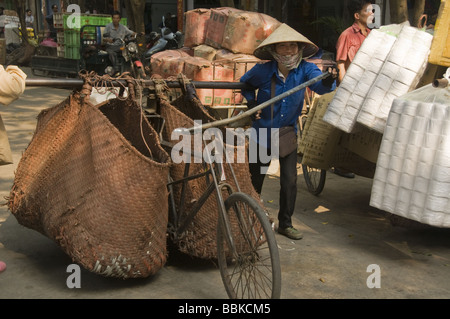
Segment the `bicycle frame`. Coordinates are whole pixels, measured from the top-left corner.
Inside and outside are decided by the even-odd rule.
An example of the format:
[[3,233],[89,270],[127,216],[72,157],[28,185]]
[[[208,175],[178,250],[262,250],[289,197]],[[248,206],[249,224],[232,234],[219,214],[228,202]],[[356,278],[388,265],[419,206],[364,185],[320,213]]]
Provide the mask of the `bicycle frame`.
[[[206,161],[209,165],[208,169],[201,173],[189,176],[190,163],[186,163],[183,178],[175,181],[170,181],[170,176],[167,186],[169,190],[169,197],[171,205],[171,210],[169,214],[169,232],[173,237],[176,240],[183,236],[183,233],[199,211],[208,198],[215,192],[217,204],[219,210],[218,214],[227,235],[226,238],[230,248],[231,246],[233,255],[237,255],[236,249],[231,234],[231,230],[230,221],[226,213],[222,191],[226,190],[229,194],[233,193],[232,186],[225,182],[226,178],[223,164],[212,160],[209,152],[204,152],[207,156]],[[206,189],[190,210],[186,212],[186,216],[182,221],[178,218],[184,213],[185,206],[184,203],[186,192],[186,188],[188,181],[200,178],[205,177],[207,185]],[[173,193],[173,185],[182,183],[180,203],[176,205]],[[239,185],[227,153],[225,150],[225,159],[230,168],[232,176],[238,191],[240,191]],[[220,144],[223,150],[223,143],[220,139],[216,139]],[[206,146],[206,141],[203,141],[203,145]],[[180,209],[177,211],[177,207]]]

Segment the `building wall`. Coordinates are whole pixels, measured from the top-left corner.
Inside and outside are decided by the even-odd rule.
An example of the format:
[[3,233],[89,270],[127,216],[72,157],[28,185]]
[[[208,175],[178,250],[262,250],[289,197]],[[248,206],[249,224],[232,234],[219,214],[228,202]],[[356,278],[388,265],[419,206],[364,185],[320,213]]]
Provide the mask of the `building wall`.
[[177,0],[146,0],[146,13],[147,19],[146,23],[150,21],[152,28],[153,31],[159,32],[158,26],[161,22],[164,15],[169,12],[176,15],[177,11]]

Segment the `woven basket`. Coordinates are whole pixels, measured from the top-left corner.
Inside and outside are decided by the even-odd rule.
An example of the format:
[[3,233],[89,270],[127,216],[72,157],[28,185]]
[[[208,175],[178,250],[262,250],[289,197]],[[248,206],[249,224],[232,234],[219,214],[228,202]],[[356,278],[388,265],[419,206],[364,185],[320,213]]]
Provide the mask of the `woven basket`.
[[[207,259],[217,258],[217,250],[216,237],[218,218],[218,206],[216,197],[213,193],[208,199],[196,215],[181,238],[177,239],[176,243],[180,251],[195,257]],[[165,100],[161,100],[161,115],[165,120],[165,124],[163,134],[163,139],[175,143],[179,142],[171,140],[171,133],[178,128],[189,128],[194,126],[194,120],[201,120],[203,124],[216,120],[209,115],[199,100],[196,99],[188,100],[183,96],[170,103]],[[241,192],[248,194],[261,203],[259,196],[252,185],[247,159],[245,163],[239,163],[235,160],[232,167]],[[207,188],[205,178],[198,178],[188,182],[184,203],[184,212],[189,211]],[[186,165],[183,163],[172,165],[170,170],[173,181],[183,179]],[[193,175],[204,171],[205,168],[204,163],[197,163],[191,162],[188,175]],[[231,170],[224,160],[224,168],[228,183],[237,191],[237,186],[232,177]],[[174,184],[174,191],[175,202],[180,204],[181,188],[181,184]],[[237,223],[231,215],[231,224]],[[225,200],[227,194],[223,194]],[[240,237],[236,234],[235,239]],[[235,146],[235,157],[237,153]],[[246,245],[240,245],[241,248]],[[180,217],[182,220],[185,216]]]
[[95,106],[87,101],[81,99],[79,93],[73,93],[65,101],[40,113],[35,133],[18,166],[8,204],[9,208],[20,224],[43,234],[56,242],[74,261],[90,271],[105,276],[124,278],[146,277],[155,273],[165,264],[167,258],[166,235],[168,216],[168,202],[167,181],[170,165],[169,156],[161,147],[156,133],[145,118],[141,116],[140,108],[131,100],[113,99]]

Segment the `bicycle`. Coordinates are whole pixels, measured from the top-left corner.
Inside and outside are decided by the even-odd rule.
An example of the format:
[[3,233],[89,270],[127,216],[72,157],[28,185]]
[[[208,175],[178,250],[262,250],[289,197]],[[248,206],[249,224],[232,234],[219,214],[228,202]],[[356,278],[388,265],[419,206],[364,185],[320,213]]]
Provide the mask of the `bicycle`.
[[[188,227],[211,196],[215,196],[217,205],[218,214],[216,239],[217,251],[217,260],[222,280],[229,298],[238,299],[280,298],[281,292],[281,269],[277,244],[272,226],[266,213],[257,200],[241,190],[229,157],[225,150],[223,163],[212,159],[217,154],[206,152],[206,158],[202,158],[202,169],[197,173],[193,175],[189,173],[190,166],[194,161],[184,163],[184,172],[182,178],[176,179],[170,175],[167,184],[169,192],[169,215],[168,234],[174,242],[182,241],[186,234]],[[189,187],[188,181],[203,180],[205,186],[199,198],[187,209],[186,201]],[[159,114],[153,116],[158,118],[159,123],[157,127],[160,134],[161,145],[171,152],[174,144],[162,138],[161,132],[165,124],[165,118]],[[220,145],[219,149],[225,149],[222,140],[216,139]],[[197,156],[191,148],[189,157]],[[175,187],[182,192],[174,193]],[[203,139],[203,147],[208,146]],[[233,181],[236,189],[231,186]],[[226,175],[226,165],[229,169]]]

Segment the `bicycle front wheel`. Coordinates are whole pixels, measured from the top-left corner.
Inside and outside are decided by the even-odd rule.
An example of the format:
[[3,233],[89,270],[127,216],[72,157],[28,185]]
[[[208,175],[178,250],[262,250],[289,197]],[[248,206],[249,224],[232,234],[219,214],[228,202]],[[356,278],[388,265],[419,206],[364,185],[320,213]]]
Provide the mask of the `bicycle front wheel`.
[[[223,222],[220,217],[217,234],[218,262],[221,274],[228,296],[233,299],[255,299],[280,298],[281,290],[281,269],[275,236],[270,223],[263,209],[253,198],[246,194],[237,192],[230,195],[225,202],[226,214],[231,228],[230,235],[226,232]],[[232,241],[234,247],[229,246]]]

